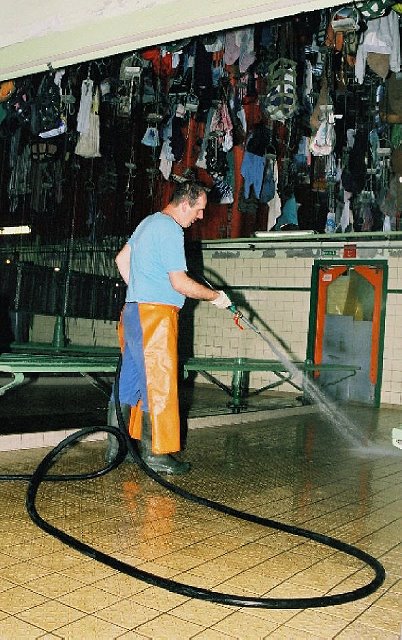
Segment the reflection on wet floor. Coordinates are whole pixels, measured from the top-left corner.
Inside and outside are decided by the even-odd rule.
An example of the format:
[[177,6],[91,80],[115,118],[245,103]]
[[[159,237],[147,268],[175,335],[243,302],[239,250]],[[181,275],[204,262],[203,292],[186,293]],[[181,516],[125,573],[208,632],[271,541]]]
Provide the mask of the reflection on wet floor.
[[[0,406],[1,434],[27,432],[32,433],[40,430],[70,429],[72,424],[82,427],[105,424],[109,395],[81,378],[71,378],[65,382],[61,379],[48,380],[42,383],[33,381],[6,394],[1,399]],[[213,415],[224,415],[232,413],[230,396],[216,386],[203,384],[190,384],[182,383],[180,387],[181,412],[183,416],[192,418]],[[301,405],[296,394],[266,393],[250,397],[241,412],[248,412],[289,407]]]

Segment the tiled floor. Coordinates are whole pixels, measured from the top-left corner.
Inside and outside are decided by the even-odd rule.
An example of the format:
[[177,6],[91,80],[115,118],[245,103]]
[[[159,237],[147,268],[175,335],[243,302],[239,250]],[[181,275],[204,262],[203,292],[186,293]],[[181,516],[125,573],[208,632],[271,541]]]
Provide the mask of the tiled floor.
[[[203,428],[189,430],[186,456],[194,465],[189,475],[174,479],[181,487],[239,509],[325,533],[353,544],[379,558],[386,568],[387,579],[377,592],[354,603],[325,608],[298,610],[234,607],[185,597],[134,579],[77,552],[48,535],[31,522],[25,509],[26,482],[0,482],[0,640],[18,640],[62,638],[70,640],[115,639],[196,640],[321,639],[327,638],[399,640],[402,620],[402,524],[401,520],[402,452],[390,446],[392,427],[402,424],[402,410],[351,408],[349,412],[355,428],[390,450],[358,455],[313,407],[271,412],[254,412],[222,420],[220,415],[204,419]],[[223,515],[177,497],[148,478],[133,464],[127,461],[115,471],[97,480],[62,483],[43,483],[36,503],[41,516],[78,539],[141,569],[188,584],[239,595],[275,597],[309,597],[353,589],[371,580],[372,572],[356,560],[315,543]],[[72,473],[102,466],[106,442],[97,441],[72,446],[56,463],[52,471]],[[0,473],[31,472],[49,449],[0,452]],[[197,398],[203,415],[209,397],[204,388]]]

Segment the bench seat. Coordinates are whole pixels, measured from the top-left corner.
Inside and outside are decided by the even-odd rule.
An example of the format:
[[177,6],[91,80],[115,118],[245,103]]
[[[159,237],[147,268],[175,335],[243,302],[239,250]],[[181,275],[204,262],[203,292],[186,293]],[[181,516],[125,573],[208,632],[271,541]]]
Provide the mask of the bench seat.
[[[282,362],[278,360],[259,359],[243,357],[229,358],[193,357],[183,363],[185,376],[191,371],[196,371],[209,381],[223,389],[231,398],[229,405],[235,413],[246,407],[246,398],[264,391],[276,388],[284,383],[288,383],[299,391],[304,392],[303,385],[303,376],[324,371],[337,371],[340,375],[338,382],[356,374],[360,367],[352,364],[316,364],[302,361]],[[276,376],[276,380],[251,392],[248,388],[248,377],[251,372],[271,372]],[[225,384],[210,372],[227,372],[232,373],[231,387]],[[301,373],[301,383],[297,382],[294,377]]]

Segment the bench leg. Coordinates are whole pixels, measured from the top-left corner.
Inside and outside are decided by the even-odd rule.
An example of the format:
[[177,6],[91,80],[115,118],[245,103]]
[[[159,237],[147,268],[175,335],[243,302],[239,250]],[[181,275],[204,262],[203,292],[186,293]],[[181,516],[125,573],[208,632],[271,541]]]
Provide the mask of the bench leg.
[[233,413],[240,413],[241,410],[247,408],[247,403],[244,399],[247,397],[249,382],[249,372],[241,371],[234,371],[232,377],[231,396],[232,400],[228,405],[232,410]]
[[10,383],[9,383],[0,387],[0,396],[5,395],[6,392],[16,387],[21,385],[24,381],[24,374],[21,372],[13,373],[12,371],[13,379]]

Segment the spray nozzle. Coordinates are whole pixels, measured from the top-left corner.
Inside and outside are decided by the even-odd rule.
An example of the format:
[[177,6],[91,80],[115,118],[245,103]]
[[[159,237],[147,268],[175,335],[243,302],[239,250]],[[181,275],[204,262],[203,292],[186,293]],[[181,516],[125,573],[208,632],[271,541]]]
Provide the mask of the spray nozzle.
[[240,310],[238,310],[236,306],[233,304],[227,309],[230,311],[234,314],[234,322],[239,329],[243,330],[244,328],[245,327],[241,326],[240,321],[243,316],[243,315]]

